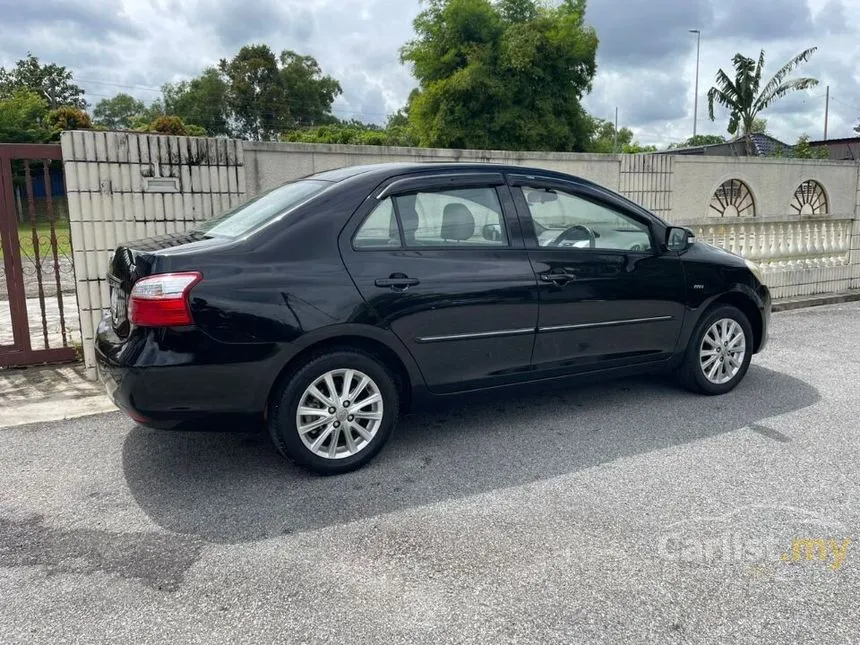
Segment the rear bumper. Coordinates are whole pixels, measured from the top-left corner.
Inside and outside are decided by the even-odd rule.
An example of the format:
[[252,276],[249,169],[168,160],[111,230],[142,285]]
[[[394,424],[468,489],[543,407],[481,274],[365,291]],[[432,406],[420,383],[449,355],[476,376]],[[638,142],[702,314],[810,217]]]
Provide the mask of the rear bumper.
[[209,426],[216,422],[219,429],[229,429],[229,424],[262,415],[274,377],[277,353],[276,347],[257,345],[229,345],[216,342],[198,330],[134,329],[127,339],[119,339],[106,315],[99,325],[95,342],[98,375],[109,396],[117,406],[137,422],[152,427],[168,429],[193,426],[205,421]]

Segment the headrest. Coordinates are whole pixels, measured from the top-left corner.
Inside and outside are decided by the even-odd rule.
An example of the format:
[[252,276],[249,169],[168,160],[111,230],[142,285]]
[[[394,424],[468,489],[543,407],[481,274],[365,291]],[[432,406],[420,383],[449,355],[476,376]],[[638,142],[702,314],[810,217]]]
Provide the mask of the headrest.
[[473,216],[469,209],[465,205],[457,203],[451,203],[444,206],[441,230],[441,238],[444,240],[452,240],[463,241],[471,239],[475,233],[475,221]]

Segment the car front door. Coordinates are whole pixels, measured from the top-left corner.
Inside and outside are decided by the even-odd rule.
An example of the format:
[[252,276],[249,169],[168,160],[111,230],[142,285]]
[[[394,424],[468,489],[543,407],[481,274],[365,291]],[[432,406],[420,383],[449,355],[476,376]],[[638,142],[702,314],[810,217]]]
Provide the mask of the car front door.
[[617,198],[588,184],[577,184],[533,177],[511,176],[512,194],[521,217],[525,240],[540,289],[540,311],[532,365],[539,371],[579,372],[668,359],[675,350],[685,311],[685,283],[682,265],[676,254],[662,252],[662,246],[655,238],[653,220]]
[[340,245],[344,261],[363,298],[382,323],[391,329],[412,353],[431,391],[450,392],[512,382],[529,370],[538,315],[537,283],[522,238],[516,213],[504,177],[496,172],[397,179],[365,202],[341,234]]

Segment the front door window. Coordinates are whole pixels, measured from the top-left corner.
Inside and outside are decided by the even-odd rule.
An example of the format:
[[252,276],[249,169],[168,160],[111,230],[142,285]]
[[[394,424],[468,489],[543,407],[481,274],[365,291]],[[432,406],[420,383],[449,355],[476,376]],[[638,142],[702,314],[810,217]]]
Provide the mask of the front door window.
[[542,188],[522,187],[534,225],[538,243],[541,248],[562,248],[569,247],[587,249],[650,252],[652,247],[648,226],[633,219],[627,215],[606,206],[566,192]]

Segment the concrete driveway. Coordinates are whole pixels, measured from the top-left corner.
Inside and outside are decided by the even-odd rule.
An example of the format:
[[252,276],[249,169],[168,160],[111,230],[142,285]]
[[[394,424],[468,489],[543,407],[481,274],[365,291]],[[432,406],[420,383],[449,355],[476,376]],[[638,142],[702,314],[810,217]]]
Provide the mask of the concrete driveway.
[[392,442],[368,469],[326,480],[306,474],[281,461],[260,435],[172,434],[143,430],[118,413],[0,430],[0,643],[222,643],[247,641],[295,643],[838,643],[855,641],[860,630],[860,479],[860,305],[848,304],[775,314],[770,345],[737,391],[720,398],[705,398],[683,393],[661,379],[649,378],[471,403],[405,419]]

